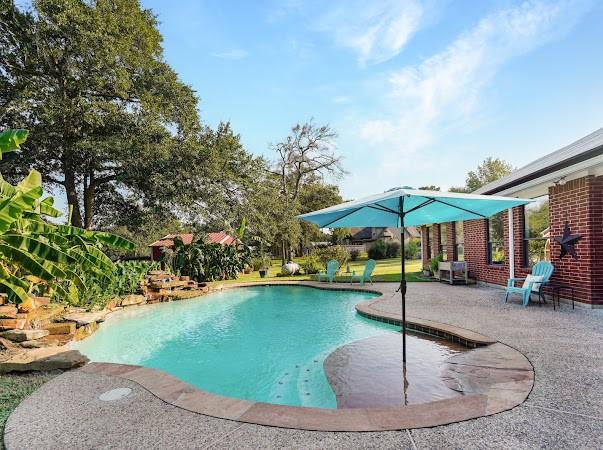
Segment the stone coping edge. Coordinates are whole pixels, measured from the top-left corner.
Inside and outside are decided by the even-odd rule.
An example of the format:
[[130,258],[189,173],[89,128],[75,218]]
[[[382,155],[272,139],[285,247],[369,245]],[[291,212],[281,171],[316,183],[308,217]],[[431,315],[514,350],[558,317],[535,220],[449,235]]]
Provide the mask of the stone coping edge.
[[98,374],[118,377],[135,382],[166,403],[192,412],[218,418],[259,425],[314,431],[366,432],[371,431],[388,431],[438,426],[471,419],[501,411],[491,411],[487,395],[473,394],[421,404],[394,407],[329,409],[281,405],[250,401],[216,395],[194,387],[159,370],[139,366],[109,363],[90,363],[77,370],[90,374]]
[[[470,348],[482,347],[496,343],[497,341],[489,337],[473,331],[447,324],[430,320],[413,317],[407,317],[406,322],[407,329],[411,331],[427,334],[438,337],[444,338],[450,341],[462,344]],[[401,326],[402,322],[400,315],[375,309],[373,305],[382,299],[377,298],[372,300],[361,302],[355,306],[358,313],[367,318],[399,326]]]

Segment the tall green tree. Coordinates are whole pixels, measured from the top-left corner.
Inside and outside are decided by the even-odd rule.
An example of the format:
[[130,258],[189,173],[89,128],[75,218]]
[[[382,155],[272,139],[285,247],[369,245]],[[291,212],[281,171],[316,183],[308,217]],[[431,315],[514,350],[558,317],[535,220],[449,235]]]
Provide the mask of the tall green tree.
[[469,171],[466,177],[465,186],[461,187],[451,187],[448,191],[453,192],[470,193],[489,183],[497,180],[512,173],[514,169],[512,165],[499,158],[488,157],[473,171]]
[[[303,185],[299,195],[299,213],[303,214],[341,203],[343,200],[341,196],[337,185],[323,183],[321,179],[315,178]],[[322,233],[317,225],[304,221],[298,221],[300,228],[300,234],[299,245],[306,248],[310,242],[320,242],[329,240],[331,236]],[[334,230],[333,235],[339,238],[344,237],[351,231],[347,228]],[[337,244],[341,241],[336,240]]]
[[29,128],[32,138],[27,144],[28,150],[3,161],[3,171],[17,180],[31,169],[37,169],[47,181],[64,190],[69,204],[73,208],[72,225],[93,227],[99,199],[109,192],[116,198],[136,194],[137,201],[144,201],[172,185],[166,180],[178,180],[181,164],[187,161],[187,155],[200,153],[197,100],[191,88],[183,83],[164,60],[157,20],[150,10],[141,8],[138,0],[34,0],[33,11],[20,10],[12,0],[4,0],[0,8],[0,127]]
[[[291,248],[295,247],[301,235],[300,223],[294,218],[300,211],[300,194],[306,184],[314,183],[328,176],[335,179],[340,178],[345,173],[341,161],[341,157],[336,154],[334,142],[337,136],[336,132],[327,125],[317,125],[311,120],[303,124],[295,124],[286,138],[274,146],[277,157],[273,173],[278,183],[280,207],[281,214],[276,216],[280,226],[277,234],[277,238],[281,244],[282,263],[291,258]],[[331,206],[326,204],[321,207]]]

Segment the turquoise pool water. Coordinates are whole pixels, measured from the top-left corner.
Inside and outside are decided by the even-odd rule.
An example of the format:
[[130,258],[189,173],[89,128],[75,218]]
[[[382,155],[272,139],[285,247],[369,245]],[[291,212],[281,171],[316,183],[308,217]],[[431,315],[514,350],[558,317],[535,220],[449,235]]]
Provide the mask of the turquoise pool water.
[[162,370],[206,391],[237,398],[281,404],[336,408],[335,395],[324,374],[323,363],[326,357],[337,348],[347,343],[368,337],[398,332],[398,327],[367,319],[357,314],[354,307],[359,302],[375,297],[374,293],[331,291],[292,286],[260,286],[227,290],[196,299],[129,308],[112,315],[94,335],[73,345],[93,361],[135,364]]

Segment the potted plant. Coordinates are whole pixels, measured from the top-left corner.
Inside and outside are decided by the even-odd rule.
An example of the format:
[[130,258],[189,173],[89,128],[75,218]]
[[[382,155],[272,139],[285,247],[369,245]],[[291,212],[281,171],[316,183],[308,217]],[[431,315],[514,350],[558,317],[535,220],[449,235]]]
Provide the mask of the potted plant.
[[443,261],[443,256],[442,254],[438,254],[437,256],[431,259],[430,264],[430,268],[432,275],[436,277],[436,278],[440,278],[437,275],[439,271],[439,262]]
[[262,264],[260,268],[259,273],[261,278],[265,278],[268,272],[269,267],[270,267],[272,262],[271,259],[269,255],[264,255],[262,258]]

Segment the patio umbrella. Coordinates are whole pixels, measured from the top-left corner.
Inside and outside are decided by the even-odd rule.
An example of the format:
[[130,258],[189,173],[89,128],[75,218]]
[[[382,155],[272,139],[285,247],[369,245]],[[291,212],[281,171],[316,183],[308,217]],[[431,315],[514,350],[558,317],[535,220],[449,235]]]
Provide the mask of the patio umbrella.
[[404,238],[405,227],[477,219],[485,219],[504,210],[529,203],[531,200],[497,196],[453,193],[435,191],[415,190],[411,188],[400,188],[305,214],[297,217],[315,224],[322,228],[355,227],[401,227],[402,250],[401,255],[401,282],[400,286],[402,313],[403,359],[406,363],[406,292]]

